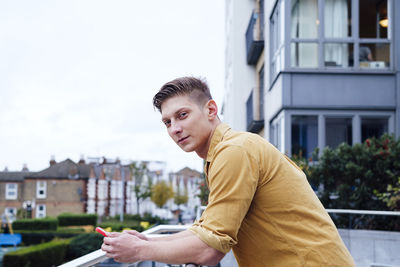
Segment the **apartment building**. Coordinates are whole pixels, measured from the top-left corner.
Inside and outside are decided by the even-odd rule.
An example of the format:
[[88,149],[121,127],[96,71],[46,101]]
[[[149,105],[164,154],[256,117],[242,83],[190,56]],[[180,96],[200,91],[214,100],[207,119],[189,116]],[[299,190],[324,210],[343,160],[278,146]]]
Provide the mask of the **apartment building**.
[[400,137],[400,26],[400,2],[393,0],[248,0],[242,1],[226,0],[226,59],[225,92],[222,111],[223,120],[231,125],[234,129],[255,132],[266,138],[281,151],[290,155],[301,154],[306,157],[311,157],[315,147],[321,150],[326,146],[334,147],[343,142],[350,144],[362,142],[369,137],[379,136],[386,131]]

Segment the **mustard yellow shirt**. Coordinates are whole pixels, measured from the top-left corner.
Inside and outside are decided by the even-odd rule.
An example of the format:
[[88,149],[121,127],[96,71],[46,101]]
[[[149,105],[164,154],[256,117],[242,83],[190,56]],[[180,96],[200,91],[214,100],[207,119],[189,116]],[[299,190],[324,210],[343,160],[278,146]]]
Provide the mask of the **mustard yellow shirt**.
[[303,172],[289,159],[263,138],[255,134],[232,131],[227,124],[220,124],[213,134],[206,161],[205,170],[208,185],[210,190],[209,203],[201,218],[192,225],[189,229],[208,245],[224,253],[232,249],[239,266],[249,267],[264,266],[341,266],[355,266],[352,258],[340,237],[334,224],[310,186]]

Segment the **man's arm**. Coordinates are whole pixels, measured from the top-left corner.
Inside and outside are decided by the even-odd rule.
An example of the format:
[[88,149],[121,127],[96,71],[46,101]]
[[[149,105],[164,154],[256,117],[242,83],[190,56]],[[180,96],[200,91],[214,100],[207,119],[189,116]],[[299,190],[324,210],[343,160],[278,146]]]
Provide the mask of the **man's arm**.
[[117,234],[111,233],[109,237],[104,238],[104,242],[101,249],[106,252],[108,257],[111,257],[120,262],[132,262],[148,260],[174,264],[178,264],[193,263],[203,265],[216,265],[223,257],[225,254],[211,247],[210,247],[191,232],[187,230],[164,238],[148,240],[144,240],[137,236],[126,232],[121,234]]
[[190,231],[183,231],[176,233],[167,235],[159,236],[151,237],[153,236],[147,236],[135,230],[125,230],[124,232],[134,235],[141,239],[143,239],[149,241],[171,241],[175,239],[182,238],[192,234]]

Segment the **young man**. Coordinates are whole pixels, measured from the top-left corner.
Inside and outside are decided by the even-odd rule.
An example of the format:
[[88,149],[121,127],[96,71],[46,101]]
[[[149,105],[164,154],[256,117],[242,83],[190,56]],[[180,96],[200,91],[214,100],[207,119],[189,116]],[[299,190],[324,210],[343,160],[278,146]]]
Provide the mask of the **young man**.
[[262,266],[355,266],[351,256],[342,241],[332,221],[308,183],[304,173],[289,159],[263,138],[255,134],[233,131],[218,118],[218,109],[205,82],[196,78],[184,77],[171,81],[163,86],[153,99],[153,104],[161,113],[163,121],[171,138],[186,152],[195,152],[206,161],[205,170],[210,191],[209,204],[199,220],[187,230],[177,234],[162,238],[148,239],[133,230],[121,234],[111,232],[110,237],[104,239],[103,250],[117,261],[130,262],[141,260],[153,260],[168,263],[193,263],[203,265],[216,265],[231,248],[239,265],[247,267]]

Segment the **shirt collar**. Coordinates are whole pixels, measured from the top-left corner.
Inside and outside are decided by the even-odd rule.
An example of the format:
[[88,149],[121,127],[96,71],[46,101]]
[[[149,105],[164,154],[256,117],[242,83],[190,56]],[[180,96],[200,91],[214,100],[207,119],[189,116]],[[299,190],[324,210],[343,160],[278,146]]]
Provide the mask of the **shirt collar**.
[[220,143],[224,136],[226,132],[230,130],[231,129],[228,125],[224,123],[220,123],[216,128],[214,131],[210,144],[207,155],[206,161],[209,162],[212,160],[215,148],[216,147],[218,143]]

